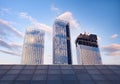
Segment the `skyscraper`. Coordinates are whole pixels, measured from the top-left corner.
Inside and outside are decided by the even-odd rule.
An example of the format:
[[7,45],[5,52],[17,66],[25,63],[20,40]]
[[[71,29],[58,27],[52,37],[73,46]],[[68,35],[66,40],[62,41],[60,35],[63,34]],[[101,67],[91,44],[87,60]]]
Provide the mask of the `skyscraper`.
[[61,19],[56,19],[53,27],[54,28],[53,31],[53,64],[72,64],[71,50],[70,35],[69,23],[67,21],[59,20]]
[[25,35],[23,48],[22,57],[22,64],[34,64],[32,65],[37,64],[43,64],[44,50],[44,31],[42,31],[42,30],[35,27],[30,27],[32,28],[28,28],[26,31]]
[[97,41],[97,35],[93,34],[87,35],[89,34],[83,33],[85,34],[80,34],[77,38],[75,42],[76,43],[77,55],[78,64],[89,65],[103,64],[102,63],[100,53]]

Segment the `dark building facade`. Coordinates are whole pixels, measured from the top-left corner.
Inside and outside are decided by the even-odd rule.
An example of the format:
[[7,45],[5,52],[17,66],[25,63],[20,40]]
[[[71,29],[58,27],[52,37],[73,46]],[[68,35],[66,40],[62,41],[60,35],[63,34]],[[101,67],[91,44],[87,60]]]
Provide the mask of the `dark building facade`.
[[97,35],[93,34],[89,34],[83,33],[85,34],[80,34],[77,38],[75,42],[77,51],[77,56],[78,64],[83,64],[84,65],[85,64],[89,65],[102,64],[100,53],[97,40]]
[[71,49],[70,34],[69,23],[65,21],[58,19],[56,19],[54,24],[53,35],[53,64],[72,64],[72,60]]

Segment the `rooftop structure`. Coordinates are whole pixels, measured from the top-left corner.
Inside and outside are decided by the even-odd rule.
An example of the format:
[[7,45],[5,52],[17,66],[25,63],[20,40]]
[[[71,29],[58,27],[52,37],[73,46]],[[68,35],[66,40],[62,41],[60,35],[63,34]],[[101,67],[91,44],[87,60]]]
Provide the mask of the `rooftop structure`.
[[100,53],[97,40],[97,35],[93,34],[89,34],[83,33],[85,34],[79,33],[81,34],[77,37],[75,42],[77,51],[77,56],[78,64],[87,65],[95,65],[102,64]]

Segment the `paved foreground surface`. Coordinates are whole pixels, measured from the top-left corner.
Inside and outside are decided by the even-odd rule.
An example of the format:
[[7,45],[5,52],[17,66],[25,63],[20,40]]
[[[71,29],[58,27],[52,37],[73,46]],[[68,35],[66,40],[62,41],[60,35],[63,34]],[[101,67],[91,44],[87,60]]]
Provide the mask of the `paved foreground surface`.
[[0,65],[0,84],[120,84],[120,65],[83,65],[85,66],[79,65]]

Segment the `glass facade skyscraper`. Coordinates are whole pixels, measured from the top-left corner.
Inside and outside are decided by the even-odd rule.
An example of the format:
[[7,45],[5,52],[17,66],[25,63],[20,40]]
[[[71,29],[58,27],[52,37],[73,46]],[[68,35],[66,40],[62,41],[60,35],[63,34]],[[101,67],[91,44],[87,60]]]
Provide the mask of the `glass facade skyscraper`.
[[77,38],[75,44],[76,42],[77,56],[78,64],[87,65],[93,65],[102,64],[100,53],[97,41],[97,36],[93,34],[87,35],[89,34],[84,33],[86,34],[80,34]]
[[43,64],[44,54],[44,38],[45,34],[43,30],[42,32],[42,30],[35,27],[30,27],[32,28],[28,28],[26,31],[25,35],[23,48],[22,59],[22,64],[31,64],[33,65],[38,64]]
[[69,23],[67,21],[59,20],[61,19],[56,19],[53,27],[53,64],[72,64],[71,50],[70,35]]

